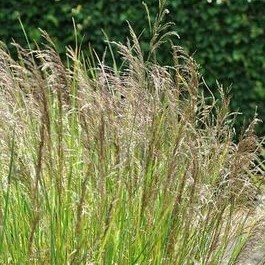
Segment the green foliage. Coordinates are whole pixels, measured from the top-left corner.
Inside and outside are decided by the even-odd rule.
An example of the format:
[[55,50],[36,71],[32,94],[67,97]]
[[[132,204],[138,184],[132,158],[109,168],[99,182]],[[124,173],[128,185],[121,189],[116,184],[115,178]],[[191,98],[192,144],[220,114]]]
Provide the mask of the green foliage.
[[[122,69],[93,63],[94,59],[83,55],[79,47],[67,49],[67,64],[63,64],[54,44],[48,34],[42,31],[46,45],[39,45],[35,50],[30,43],[28,50],[16,44],[18,60],[14,60],[3,45],[0,49],[0,239],[0,264],[76,264],[85,265],[140,264],[144,265],[163,264],[171,265],[210,264],[242,264],[250,245],[255,260],[263,261],[262,257],[257,259],[256,254],[260,253],[259,245],[264,238],[260,232],[264,227],[264,211],[259,210],[262,206],[262,195],[260,180],[264,174],[264,162],[258,158],[261,144],[253,132],[255,118],[241,136],[238,144],[234,143],[233,116],[228,110],[229,100],[219,86],[220,101],[212,95],[206,98],[201,90],[200,79],[196,63],[182,48],[171,43],[168,53],[172,50],[172,67],[159,65],[159,49],[169,37],[173,39],[177,34],[169,28],[171,24],[162,20],[168,12],[160,1],[159,13],[155,21],[150,21],[149,53],[143,54],[136,34],[130,25],[130,43],[113,42],[124,61]],[[111,50],[112,61],[116,61],[116,52]]]
[[[179,44],[192,54],[201,66],[201,72],[210,87],[217,87],[216,80],[228,87],[232,85],[231,96],[233,97],[232,110],[243,112],[248,119],[253,117],[257,105],[260,119],[265,119],[265,77],[264,73],[265,67],[265,48],[264,44],[265,6],[263,1],[249,1],[245,0],[239,1],[226,0],[220,1],[192,0],[188,1],[182,0],[167,1],[169,12],[167,19],[175,22],[175,28],[180,36]],[[102,28],[112,40],[125,42],[128,33],[127,20],[131,22],[133,27],[139,36],[144,28],[146,28],[140,40],[144,51],[148,50],[149,46],[148,39],[147,17],[141,0],[131,0],[121,1],[111,0],[71,1],[67,0],[61,1],[48,1],[20,0],[12,0],[8,1],[1,1],[0,21],[1,25],[0,32],[1,40],[9,44],[12,38],[23,44],[23,34],[17,18],[20,17],[31,40],[40,41],[40,33],[37,28],[45,29],[51,36],[57,45],[59,52],[63,54],[66,45],[74,45],[73,23],[71,18],[74,18],[79,38],[83,40],[83,48],[88,50],[88,42],[100,55],[104,52],[106,45],[103,40]],[[153,20],[157,10],[158,0],[149,0],[145,2],[149,6],[151,20]],[[161,49],[159,58],[166,64],[170,57],[166,49]],[[260,135],[264,135],[265,129],[264,124],[260,124],[258,130]],[[238,120],[238,124],[243,124],[243,114]],[[111,55],[105,59],[111,61]]]

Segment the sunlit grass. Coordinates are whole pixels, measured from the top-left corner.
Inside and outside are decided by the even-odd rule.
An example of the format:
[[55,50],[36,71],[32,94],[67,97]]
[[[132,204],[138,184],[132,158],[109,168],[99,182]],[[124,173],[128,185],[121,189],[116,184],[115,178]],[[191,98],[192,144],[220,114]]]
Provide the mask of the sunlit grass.
[[229,101],[220,85],[220,97],[205,97],[196,64],[180,47],[172,45],[174,67],[160,66],[156,59],[157,49],[170,36],[176,35],[168,29],[169,24],[162,24],[166,12],[161,1],[161,9],[154,26],[148,59],[144,59],[138,39],[130,27],[131,44],[115,43],[124,61],[122,69],[107,67],[100,62],[96,65],[86,62],[97,61],[93,58],[84,60],[79,49],[68,49],[68,67],[63,64],[47,34],[43,33],[49,45],[37,50],[26,50],[17,45],[19,60],[15,62],[4,48],[0,50],[0,80],[1,92],[0,113],[1,153],[0,160],[1,191],[0,264],[184,264],[235,264],[256,223],[251,217],[254,211],[254,202],[259,190],[252,176],[263,176],[264,168],[258,158],[261,144],[254,133],[255,119],[241,136],[238,144],[234,143],[235,134],[233,128],[235,115],[229,113]]

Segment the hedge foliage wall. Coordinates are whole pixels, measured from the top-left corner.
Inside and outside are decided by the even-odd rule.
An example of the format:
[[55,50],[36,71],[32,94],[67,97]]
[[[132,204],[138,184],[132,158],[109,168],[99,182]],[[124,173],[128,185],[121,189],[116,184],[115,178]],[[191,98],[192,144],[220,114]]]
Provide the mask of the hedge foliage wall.
[[[265,119],[265,1],[257,0],[242,0],[238,1],[230,0],[188,0],[168,0],[169,13],[166,18],[175,22],[175,28],[181,38],[176,42],[183,46],[194,56],[201,67],[201,72],[211,88],[216,87],[216,79],[226,87],[233,85],[230,93],[233,98],[232,103],[233,110],[239,109],[246,114],[248,118],[252,118],[257,105],[260,119]],[[128,35],[127,19],[139,34],[143,29],[148,27],[145,10],[142,4],[142,0],[77,0],[73,1],[67,0],[56,1],[52,0],[47,1],[29,0],[10,0],[0,2],[0,34],[1,40],[9,44],[14,39],[21,44],[26,43],[17,17],[21,18],[30,40],[40,41],[41,35],[38,28],[46,30],[57,44],[60,51],[63,52],[65,45],[74,45],[74,38],[72,16],[75,21],[80,39],[83,37],[83,49],[87,48],[89,42],[101,55],[105,48],[104,37],[101,29],[105,30],[111,40],[119,40],[124,41]],[[157,13],[158,0],[146,0],[152,17]],[[261,123],[258,129],[261,136],[265,133],[265,125]],[[166,63],[168,56],[166,52],[161,51],[161,57]],[[148,47],[145,33],[142,38],[143,47]]]

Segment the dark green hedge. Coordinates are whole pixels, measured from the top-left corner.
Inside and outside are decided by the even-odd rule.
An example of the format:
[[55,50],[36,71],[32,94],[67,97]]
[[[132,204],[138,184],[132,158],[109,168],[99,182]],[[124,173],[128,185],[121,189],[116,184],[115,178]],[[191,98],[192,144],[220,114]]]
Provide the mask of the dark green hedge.
[[[216,0],[169,0],[168,5],[169,13],[166,18],[176,23],[175,28],[182,38],[176,42],[185,47],[197,60],[201,66],[201,71],[210,87],[216,87],[216,79],[226,87],[232,85],[231,96],[233,97],[232,104],[233,111],[239,109],[247,115],[247,119],[253,116],[256,106],[258,107],[259,118],[265,119],[265,5],[263,0],[250,1],[244,0],[237,1],[231,0],[223,0],[221,4],[216,3]],[[65,45],[74,45],[74,39],[72,17],[74,17],[80,38],[84,35],[83,44],[83,49],[87,48],[89,42],[99,53],[103,53],[105,46],[101,29],[105,30],[111,39],[124,41],[128,35],[128,30],[126,20],[129,20],[138,33],[148,26],[142,0],[98,0],[76,1],[63,0],[59,1],[45,0],[10,0],[0,2],[0,32],[1,40],[9,44],[13,37],[17,42],[25,44],[25,39],[17,18],[20,17],[31,40],[40,41],[40,33],[38,27],[48,31],[59,47],[59,51],[63,52]],[[146,0],[152,16],[157,12],[158,0]],[[168,51],[161,50],[162,59],[166,62],[169,57]],[[262,123],[258,128],[260,136],[265,134],[265,127]],[[143,47],[147,47],[146,35],[142,35]]]

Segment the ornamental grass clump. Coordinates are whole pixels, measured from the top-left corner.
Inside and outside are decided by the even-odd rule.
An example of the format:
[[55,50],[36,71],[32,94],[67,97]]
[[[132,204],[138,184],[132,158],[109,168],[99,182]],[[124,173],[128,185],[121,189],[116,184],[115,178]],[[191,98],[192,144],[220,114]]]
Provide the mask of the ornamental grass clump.
[[236,145],[233,126],[236,113],[229,113],[229,99],[219,85],[219,97],[206,96],[202,88],[206,86],[199,75],[196,62],[179,47],[171,42],[172,66],[165,66],[158,63],[157,54],[161,45],[176,33],[169,30],[170,24],[162,24],[166,11],[160,1],[161,9],[153,26],[149,55],[143,55],[139,39],[129,25],[131,38],[127,44],[114,43],[123,61],[121,68],[107,66],[99,60],[97,64],[90,64],[98,58],[85,58],[78,47],[67,49],[67,64],[63,63],[47,33],[42,32],[47,44],[35,49],[26,49],[17,44],[18,60],[12,59],[3,45],[0,52],[0,120],[0,173],[1,179],[0,264],[211,264],[235,264],[253,231],[260,223],[261,217],[255,217],[255,200],[260,188],[252,182],[253,176],[264,174],[258,156],[261,143],[254,134],[255,118],[241,135]]

